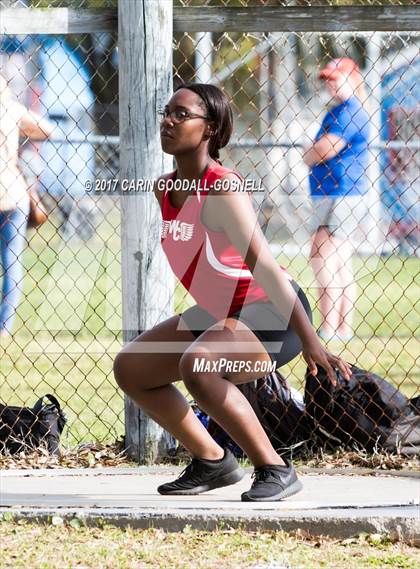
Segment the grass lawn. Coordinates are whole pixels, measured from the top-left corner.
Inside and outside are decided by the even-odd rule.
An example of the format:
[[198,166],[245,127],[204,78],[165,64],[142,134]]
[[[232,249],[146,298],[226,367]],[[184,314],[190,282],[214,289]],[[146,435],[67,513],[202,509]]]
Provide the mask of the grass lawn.
[[2,545],[2,568],[7,569],[26,569],[30,567],[41,569],[71,569],[78,567],[89,569],[143,569],[147,568],[160,569],[220,569],[251,569],[264,565],[268,567],[289,567],[295,569],[387,569],[414,569],[420,566],[420,550],[400,543],[391,543],[387,537],[375,534],[342,540],[293,536],[283,532],[250,532],[225,528],[208,532],[193,530],[187,526],[181,533],[167,533],[161,530],[118,529],[111,526],[96,528],[79,527],[78,520],[72,520],[73,526],[63,523],[62,518],[53,518],[55,525],[45,526],[26,523],[0,522],[0,538]]
[[[63,404],[68,417],[67,442],[70,446],[78,442],[96,440],[110,443],[123,433],[123,399],[114,382],[111,362],[122,345],[119,216],[116,208],[102,222],[95,237],[85,244],[64,245],[52,224],[47,222],[38,232],[29,233],[30,245],[25,249],[24,262],[27,271],[24,282],[24,297],[19,307],[12,340],[3,341],[0,350],[2,385],[2,401],[12,404],[33,404],[38,397],[49,392],[56,394]],[[356,258],[354,263],[358,277],[359,294],[356,307],[356,337],[346,345],[329,345],[329,349],[361,367],[375,371],[395,384],[409,397],[418,391],[419,380],[416,370],[416,360],[419,354],[418,333],[419,318],[418,314],[419,288],[414,284],[419,268],[418,259],[394,257],[382,258]],[[312,304],[316,306],[316,292],[312,284],[312,273],[305,258],[301,255],[293,258],[278,257],[279,263],[288,266],[291,273],[307,292]],[[303,359],[299,357],[281,370],[292,384],[302,390],[305,367]],[[194,303],[181,286],[175,290],[175,307],[178,312]],[[319,324],[319,313],[315,308],[315,325]]]

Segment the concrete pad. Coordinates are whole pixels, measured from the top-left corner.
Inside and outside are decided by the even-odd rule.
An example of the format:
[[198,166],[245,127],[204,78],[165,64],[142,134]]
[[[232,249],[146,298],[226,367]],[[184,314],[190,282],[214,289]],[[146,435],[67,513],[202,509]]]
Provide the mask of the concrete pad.
[[142,527],[154,526],[176,531],[188,524],[198,529],[212,529],[222,522],[233,527],[241,526],[251,529],[306,529],[315,535],[321,533],[344,537],[363,531],[375,532],[388,531],[409,539],[420,535],[420,477],[336,475],[300,475],[305,488],[298,494],[279,502],[245,503],[240,500],[240,494],[251,486],[251,469],[238,484],[195,496],[161,496],[156,491],[157,485],[174,479],[182,469],[170,466],[157,468],[103,469],[78,470],[66,469],[35,471],[4,471],[0,476],[0,512],[12,511],[19,517],[46,519],[53,514],[68,517],[82,517],[92,524],[99,517],[115,524]]

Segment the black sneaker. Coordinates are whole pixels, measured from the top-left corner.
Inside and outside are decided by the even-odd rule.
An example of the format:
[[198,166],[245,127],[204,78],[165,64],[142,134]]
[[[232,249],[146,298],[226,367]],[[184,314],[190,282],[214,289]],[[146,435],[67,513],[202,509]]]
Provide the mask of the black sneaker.
[[160,485],[157,489],[160,494],[187,495],[195,495],[209,490],[234,484],[242,479],[245,473],[236,460],[233,454],[227,449],[225,449],[225,454],[222,460],[215,461],[193,458],[190,464],[182,471],[180,476],[174,481]]
[[277,501],[295,494],[301,490],[303,486],[298,479],[294,468],[291,463],[285,460],[286,466],[276,465],[266,465],[255,469],[253,475],[254,480],[250,490],[243,493],[241,497],[242,501]]

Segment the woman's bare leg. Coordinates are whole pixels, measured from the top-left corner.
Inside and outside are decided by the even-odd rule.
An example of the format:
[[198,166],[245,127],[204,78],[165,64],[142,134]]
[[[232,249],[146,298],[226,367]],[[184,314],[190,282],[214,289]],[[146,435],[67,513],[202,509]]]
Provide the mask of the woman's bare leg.
[[[176,330],[179,316],[174,317],[143,333],[120,352],[115,360],[114,371],[117,382],[129,397],[158,423],[176,437],[194,457],[216,459],[223,457],[223,450],[213,439],[194,413],[185,398],[172,383],[181,377],[200,407],[217,421],[243,449],[255,466],[267,464],[285,464],[272,446],[248,401],[235,385],[259,378],[262,372],[240,372],[227,374],[228,379],[217,373],[198,373],[193,371],[193,360],[196,355],[213,361],[219,357],[230,359],[245,359],[253,361],[271,361],[264,347],[246,325],[233,319],[226,319],[226,329],[207,330],[196,340],[190,332]],[[210,345],[213,340],[227,345],[231,342],[243,341],[256,343],[261,351],[244,354],[216,353]],[[158,353],[148,353],[145,343],[161,341],[164,353],[164,342],[185,341],[190,343],[184,354]],[[135,343],[140,343],[147,352],[135,350]],[[241,331],[231,329],[240,326]]]
[[[126,394],[154,420],[169,432],[185,446],[192,456],[210,459],[217,459],[223,457],[223,450],[209,434],[203,425],[198,419],[183,395],[172,383],[181,379],[178,368],[180,359],[183,353],[164,353],[166,342],[184,342],[187,347],[195,340],[195,336],[187,330],[176,330],[180,316],[174,316],[138,336],[135,340],[126,345],[118,354],[114,363],[114,374],[117,382]],[[163,353],[147,352],[147,342],[161,342]],[[145,349],[140,351],[141,346]]]
[[[225,329],[221,330],[214,329],[216,325],[204,332],[188,349],[181,359],[180,364],[180,371],[186,386],[200,407],[218,423],[245,452],[248,457],[256,467],[268,464],[284,465],[284,460],[277,454],[249,402],[235,384],[245,383],[262,377],[261,371],[246,371],[228,373],[208,372],[200,372],[194,371],[194,359],[203,358],[210,362],[217,362],[221,357],[229,361],[244,360],[250,361],[252,370],[256,362],[272,362],[264,347],[249,328],[244,323],[228,318],[225,322]],[[257,351],[245,353],[220,352],[220,348],[211,346],[214,342],[228,346],[242,342],[253,343]]]

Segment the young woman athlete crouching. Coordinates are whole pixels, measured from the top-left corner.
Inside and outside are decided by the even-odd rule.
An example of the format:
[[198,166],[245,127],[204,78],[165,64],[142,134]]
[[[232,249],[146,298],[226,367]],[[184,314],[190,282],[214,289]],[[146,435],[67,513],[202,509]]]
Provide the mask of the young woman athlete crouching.
[[[192,455],[192,460],[179,478],[158,488],[161,494],[195,494],[236,483],[245,475],[233,455],[219,446],[206,430],[174,383],[181,379],[199,406],[217,422],[245,452],[255,467],[253,486],[242,494],[242,501],[265,501],[280,500],[299,491],[302,487],[290,462],[282,459],[274,449],[250,405],[236,385],[262,377],[261,364],[273,362],[279,368],[301,353],[314,374],[319,364],[326,370],[331,381],[335,381],[334,367],[338,367],[347,379],[351,373],[347,363],[324,350],[311,324],[312,318],[309,303],[303,291],[274,259],[257,221],[250,192],[234,191],[241,178],[236,172],[220,165],[218,151],[228,143],[233,125],[231,108],[223,92],[215,86],[204,84],[186,84],[178,87],[162,113],[161,142],[163,151],[176,157],[176,170],[159,178],[155,186],[155,194],[162,212],[161,244],[173,271],[198,304],[143,332],[118,353],[114,365],[115,380],[126,394],[154,420],[176,437]],[[180,192],[174,190],[173,180],[189,180],[193,189]],[[222,360],[231,362],[246,361],[250,365],[231,367],[229,371],[216,364]],[[162,353],[146,350],[148,342],[162,342]],[[217,190],[217,180],[232,182],[232,189]],[[180,341],[183,348],[178,354],[164,348]],[[215,365],[202,365],[203,360]]]

